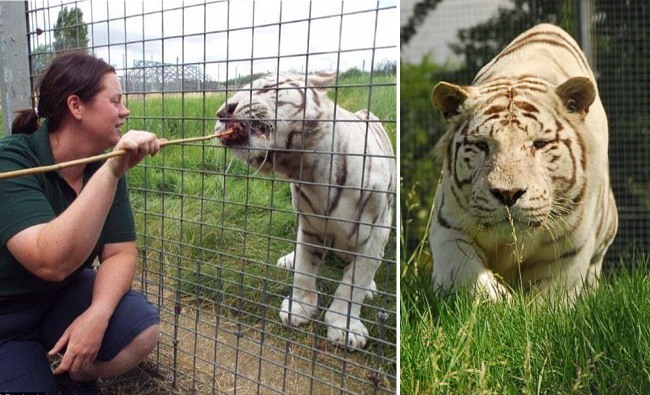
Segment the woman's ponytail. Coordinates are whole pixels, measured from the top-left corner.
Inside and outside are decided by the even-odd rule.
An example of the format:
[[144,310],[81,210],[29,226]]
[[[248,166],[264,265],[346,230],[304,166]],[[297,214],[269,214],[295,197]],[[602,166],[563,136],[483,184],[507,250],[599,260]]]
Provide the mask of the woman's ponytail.
[[37,130],[40,126],[38,121],[39,117],[37,108],[30,109],[20,110],[16,112],[17,115],[13,121],[11,129],[12,134],[30,134]]

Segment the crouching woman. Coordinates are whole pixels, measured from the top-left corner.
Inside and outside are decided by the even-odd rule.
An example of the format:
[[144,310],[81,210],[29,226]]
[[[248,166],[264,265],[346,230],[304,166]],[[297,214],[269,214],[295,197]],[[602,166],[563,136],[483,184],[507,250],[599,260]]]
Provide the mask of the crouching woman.
[[[38,107],[18,112],[12,126],[12,136],[0,139],[0,171],[4,172],[69,161],[99,154],[110,148],[126,150],[126,154],[110,158],[104,162],[70,167],[58,171],[0,180],[0,392],[43,392],[48,394],[100,393],[95,379],[118,375],[134,367],[146,358],[156,345],[159,337],[159,318],[157,310],[143,295],[130,289],[134,278],[137,256],[134,221],[124,174],[148,155],[158,153],[161,142],[150,132],[130,131],[122,136],[120,128],[130,113],[122,102],[122,91],[115,69],[102,60],[84,53],[75,52],[55,57],[37,83]],[[60,361],[51,368],[49,355],[52,359]],[[100,265],[94,271],[93,264],[97,259]]]

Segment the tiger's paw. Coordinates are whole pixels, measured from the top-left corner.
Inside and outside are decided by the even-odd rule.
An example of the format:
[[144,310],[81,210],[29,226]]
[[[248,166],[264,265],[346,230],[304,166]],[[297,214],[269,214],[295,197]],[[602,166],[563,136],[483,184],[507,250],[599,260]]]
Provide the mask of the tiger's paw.
[[373,280],[366,291],[365,296],[365,300],[373,300],[374,298],[377,294],[377,289],[376,282]]
[[328,312],[325,317],[325,321],[328,326],[328,339],[333,343],[344,346],[352,350],[361,349],[365,347],[369,333],[365,325],[358,318],[350,317],[348,330],[348,323],[347,316],[336,313],[332,313]]
[[293,301],[290,297],[285,298],[282,303],[280,314],[280,318],[283,324],[293,326],[300,326],[309,322],[316,314],[318,309],[316,304],[317,300],[317,295],[315,291],[310,299],[314,300],[309,302],[311,303],[301,302],[294,299]]
[[492,272],[488,272],[482,273],[478,276],[475,285],[475,293],[488,297],[490,300],[499,301],[511,301],[511,295],[507,288],[498,281]]
[[278,259],[277,264],[278,267],[280,267],[288,269],[293,269],[295,264],[295,251],[292,251],[292,252]]

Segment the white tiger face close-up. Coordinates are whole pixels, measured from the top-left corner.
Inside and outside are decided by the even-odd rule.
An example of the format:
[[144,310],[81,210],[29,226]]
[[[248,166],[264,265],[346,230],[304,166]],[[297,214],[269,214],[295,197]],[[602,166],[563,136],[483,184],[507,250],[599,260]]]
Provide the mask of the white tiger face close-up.
[[[296,163],[290,163],[288,158],[296,155],[282,155],[269,157],[269,154],[286,154],[294,150],[312,146],[315,139],[322,138],[314,130],[325,113],[333,113],[333,104],[327,97],[327,86],[336,77],[336,73],[320,73],[306,77],[294,74],[271,75],[255,80],[249,85],[239,90],[223,104],[217,113],[217,123],[214,130],[218,133],[232,132],[220,138],[221,143],[225,146],[233,149],[237,157],[264,172],[274,171],[284,174],[292,171]],[[281,159],[285,161],[274,165],[274,159]]]
[[[462,113],[452,119],[456,131],[440,143],[441,156],[446,156],[447,172],[454,173],[453,184],[457,198],[470,214],[463,218],[464,226],[510,233],[509,212],[518,229],[523,231],[552,230],[554,220],[573,210],[584,192],[584,144],[576,128],[582,114],[586,114],[595,97],[594,87],[589,80],[580,77],[570,80],[553,91],[544,83],[532,77],[521,77],[515,80],[497,80],[475,88],[458,89],[448,84],[439,85],[436,89],[434,99],[441,108],[462,100]],[[566,101],[572,101],[575,109],[572,114],[563,107]],[[575,97],[565,96],[567,91],[572,92]],[[566,117],[555,117],[564,113]]]
[[274,172],[291,181],[292,205],[298,214],[298,228],[294,250],[278,259],[277,266],[293,271],[293,284],[291,294],[285,298],[280,308],[280,318],[284,324],[296,326],[307,323],[318,314],[318,292],[316,282],[319,266],[328,252],[333,250],[347,265],[324,319],[328,329],[327,337],[331,341],[354,350],[365,347],[369,333],[360,316],[361,307],[365,299],[372,299],[377,289],[373,276],[381,264],[391,231],[396,180],[396,167],[392,144],[379,119],[371,111],[364,109],[353,113],[335,104],[327,95],[327,86],[338,78],[334,72],[305,75],[292,74],[271,75],[254,81],[234,94],[218,109],[215,130],[222,144],[257,171]]
[[520,289],[539,299],[553,294],[565,301],[573,301],[585,285],[595,286],[600,274],[603,258],[617,231],[617,211],[610,185],[607,153],[608,145],[608,124],[593,74],[583,54],[573,39],[559,28],[548,24],[541,24],[521,34],[479,72],[470,86],[462,86],[441,81],[433,90],[432,101],[447,120],[447,131],[437,145],[438,156],[442,159],[442,181],[437,191],[430,240],[434,260],[433,281],[437,290],[449,293],[465,287],[493,298],[509,297],[512,289]]

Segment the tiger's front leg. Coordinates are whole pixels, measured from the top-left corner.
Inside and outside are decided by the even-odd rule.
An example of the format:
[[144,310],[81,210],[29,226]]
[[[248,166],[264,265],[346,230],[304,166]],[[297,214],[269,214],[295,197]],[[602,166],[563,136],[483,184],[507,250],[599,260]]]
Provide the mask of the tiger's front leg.
[[566,305],[572,305],[585,288],[592,290],[597,287],[602,265],[602,256],[598,260],[593,260],[593,254],[595,239],[587,240],[578,254],[557,259],[546,262],[540,262],[522,273],[524,280],[531,285],[529,292],[537,303],[548,301],[553,304]]
[[318,308],[318,295],[316,285],[316,278],[321,261],[323,257],[323,249],[315,246],[320,246],[322,242],[316,235],[312,235],[304,231],[302,225],[299,225],[296,247],[295,251],[281,258],[278,262],[278,266],[282,266],[289,269],[294,268],[294,273],[292,291],[291,295],[283,300],[281,307],[280,316],[282,322],[286,325],[298,326],[306,324],[316,315]]
[[[352,350],[364,348],[370,333],[360,318],[361,308],[365,299],[372,299],[373,294],[377,289],[374,279],[376,273],[382,262],[385,247],[390,237],[390,229],[365,225],[360,225],[355,240],[355,246],[346,246],[345,248],[354,253],[347,254],[348,263],[345,267],[343,277],[335,293],[334,298],[325,316],[325,322],[328,327],[327,337],[333,343],[344,345]],[[362,217],[361,223],[367,223],[370,221]]]
[[443,293],[452,293],[462,289],[466,289],[474,294],[483,294],[494,300],[510,298],[510,294],[506,287],[499,282],[492,271],[486,267],[480,252],[480,247],[463,232],[445,227],[436,221],[432,225],[430,241],[433,258],[433,284],[435,291]]
[[[295,251],[293,251],[288,254],[279,258],[277,262],[277,266],[283,268],[291,270],[294,269],[295,263]],[[365,298],[367,300],[373,300],[377,293],[377,287],[375,281],[373,280],[370,285],[366,293]]]
[[353,349],[360,349],[365,347],[369,334],[368,330],[359,317],[361,308],[364,301],[376,288],[374,278],[376,271],[380,266],[381,256],[377,260],[364,257],[358,257],[350,262],[345,268],[341,284],[338,287],[331,305],[325,316],[325,322],[328,326],[328,339],[334,343],[345,345]]

